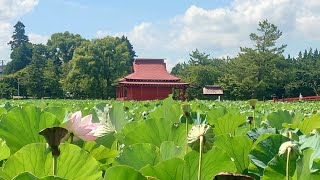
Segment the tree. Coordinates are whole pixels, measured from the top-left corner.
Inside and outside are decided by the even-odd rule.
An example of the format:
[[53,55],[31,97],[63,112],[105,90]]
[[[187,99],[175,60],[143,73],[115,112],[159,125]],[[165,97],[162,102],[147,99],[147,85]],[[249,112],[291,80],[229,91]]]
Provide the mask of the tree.
[[26,87],[28,94],[32,95],[34,97],[40,98],[44,96],[45,91],[43,87],[44,87],[45,78],[44,78],[43,74],[46,62],[45,55],[45,49],[44,45],[34,45],[34,48],[31,63],[23,70],[24,74],[21,79],[21,84],[22,84]]
[[48,49],[50,51],[51,57],[54,56],[58,57],[58,58],[61,62],[66,63],[70,61],[73,57],[74,50],[82,44],[82,42],[87,41],[78,34],[73,34],[67,31],[63,33],[56,33],[52,35],[51,36],[47,43]]
[[129,51],[130,57],[130,64],[133,65],[134,59],[136,56],[134,49],[133,51],[133,47],[132,45],[128,39],[128,38],[123,35],[121,38],[121,41],[126,43],[127,47]]
[[54,60],[50,59],[48,59],[44,68],[43,72],[44,82],[43,87],[45,91],[45,96],[51,97],[53,98],[57,97],[55,98],[63,97],[63,93],[60,82],[59,72],[59,68],[54,64]]
[[83,43],[81,46],[76,49],[73,59],[70,61],[71,69],[67,76],[63,81],[64,90],[75,94],[76,96],[81,97],[108,98],[113,97],[115,93],[115,90],[112,85],[118,78],[122,77],[130,72],[131,67],[130,63],[130,53],[127,44],[117,37],[104,37],[106,38],[92,40],[92,41]]
[[11,45],[11,49],[12,51],[10,56],[12,61],[9,62],[6,67],[4,72],[5,74],[9,74],[14,73],[22,69],[27,66],[30,62],[32,57],[32,46],[29,42],[28,36],[25,35],[25,28],[24,24],[19,21],[14,27],[15,29],[13,33],[12,40],[7,44]]
[[[276,45],[276,41],[281,37],[282,33],[274,24],[271,24],[268,20],[264,20],[260,22],[259,23],[259,28],[257,29],[260,33],[262,35],[259,35],[255,33],[251,33],[250,35],[250,39],[255,42],[255,45],[253,45],[257,48],[255,50],[259,52],[269,52],[275,54],[282,54],[287,45],[282,45],[279,47],[275,47]],[[244,50],[245,52],[245,48],[241,50],[243,51]]]
[[[239,53],[238,57],[230,62],[227,72],[228,75],[224,75],[224,79],[220,79],[220,81],[224,87],[230,87],[234,84],[237,84],[237,92],[226,92],[233,98],[245,99],[256,98],[262,99],[268,97],[274,94],[281,96],[284,92],[285,73],[288,63],[282,54],[286,45],[276,46],[276,41],[281,37],[282,33],[276,26],[268,22],[268,20],[265,20],[261,22],[260,21],[258,31],[262,34],[260,35],[253,33],[250,34],[250,38],[254,43],[255,49],[246,47],[241,49],[241,53]],[[227,80],[232,77],[232,80],[229,85]],[[237,83],[234,83],[235,79],[236,78]],[[231,89],[226,90],[230,91]]]
[[29,41],[28,35],[27,37],[25,34],[25,29],[24,29],[25,27],[23,23],[19,21],[18,21],[16,25],[14,25],[15,32],[14,30],[12,38],[12,40],[7,44],[11,46],[11,50],[15,50],[14,49],[22,46],[28,43]]
[[223,75],[223,71],[225,67],[226,62],[224,60],[220,59],[211,58],[210,55],[200,51],[197,49],[191,53],[188,63],[179,63],[172,69],[171,73],[178,76],[182,78],[182,80],[191,84],[191,86],[186,93],[190,100],[191,99],[196,98],[200,99],[204,98],[202,90],[205,85],[212,85],[217,83],[219,77]]
[[189,54],[190,56],[189,65],[209,65],[211,61],[209,57],[211,55],[209,54],[199,52],[199,51],[197,48],[194,52],[193,50],[191,54]]

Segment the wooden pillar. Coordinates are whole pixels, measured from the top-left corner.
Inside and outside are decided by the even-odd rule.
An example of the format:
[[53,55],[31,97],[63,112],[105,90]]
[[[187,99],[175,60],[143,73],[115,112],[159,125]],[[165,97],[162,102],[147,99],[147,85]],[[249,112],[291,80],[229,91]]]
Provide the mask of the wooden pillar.
[[183,85],[182,94],[182,101],[185,101],[185,91],[186,89]]
[[125,87],[123,85],[122,90],[122,96],[124,99],[124,94],[125,96],[124,91]]
[[118,96],[119,92],[119,86],[117,86],[116,91],[116,99],[119,98],[119,94]]
[[156,95],[157,99],[159,99],[158,86],[156,86],[157,90],[157,97]]
[[181,93],[181,88],[179,86],[178,91],[178,99],[181,100],[182,100]]
[[142,84],[140,87],[140,100],[142,100]]

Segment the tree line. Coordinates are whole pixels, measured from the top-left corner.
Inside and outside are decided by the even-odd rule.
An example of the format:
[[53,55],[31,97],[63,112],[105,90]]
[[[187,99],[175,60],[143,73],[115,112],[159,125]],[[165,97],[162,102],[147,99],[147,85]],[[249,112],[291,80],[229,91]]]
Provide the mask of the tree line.
[[188,89],[188,93],[189,98],[196,98],[201,99],[205,98],[202,93],[202,88],[206,85],[219,85],[223,88],[225,95],[225,99],[238,100],[243,100],[252,98],[265,99],[289,97],[298,97],[300,93],[305,96],[320,95],[320,54],[318,50],[309,49],[299,53],[298,57],[286,57],[283,55],[286,45],[277,45],[277,40],[281,37],[282,33],[277,26],[266,20],[259,22],[258,32],[249,34],[250,40],[254,43],[254,47],[240,47],[240,52],[235,58],[212,58],[209,54],[196,50],[191,53],[189,62],[179,63],[173,68],[171,73],[181,77],[183,81],[190,82],[192,86]]
[[130,73],[133,60],[136,55],[132,45],[126,36],[114,37],[108,36],[104,38],[88,40],[82,37],[78,34],[73,34],[68,32],[52,34],[46,44],[32,44],[25,32],[25,27],[23,23],[19,21],[14,27],[12,39],[8,44],[11,46],[11,61],[6,64],[0,80],[0,93],[1,97],[11,98],[14,94],[25,97],[44,98],[42,97],[57,98],[63,98],[67,96],[75,98],[95,98],[104,99],[114,97],[115,91],[114,84],[118,78]]
[[[12,40],[8,43],[11,47],[11,61],[7,63],[3,74],[0,79],[0,96],[8,98],[17,95],[28,97],[41,98],[45,97],[54,98],[91,98],[106,99],[115,97],[115,85],[118,79],[130,73],[133,61],[136,54],[131,43],[126,36],[114,37],[108,36],[104,38],[92,39],[84,39],[81,35],[68,32],[52,34],[46,44],[32,44],[25,32],[25,25],[19,21],[14,27]],[[191,52],[189,61],[176,64],[171,73],[180,77],[191,85],[187,90],[188,99],[196,98],[201,99],[207,98],[202,94],[203,85],[219,85],[224,89],[225,99],[238,100],[243,100],[252,98],[265,99],[288,97],[297,97],[300,93],[305,96],[320,95],[320,52],[316,49],[305,50],[296,57],[284,56],[285,45],[278,45],[277,40],[283,35],[279,28],[267,20],[259,21],[257,32],[250,34],[249,38],[253,43],[255,47],[240,47],[240,52],[236,57],[214,58],[208,54],[197,49]]]

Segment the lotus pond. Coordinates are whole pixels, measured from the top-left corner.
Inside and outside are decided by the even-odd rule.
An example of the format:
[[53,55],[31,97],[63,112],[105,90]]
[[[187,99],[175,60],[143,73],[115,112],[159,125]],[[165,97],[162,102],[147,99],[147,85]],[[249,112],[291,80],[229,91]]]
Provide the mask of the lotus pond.
[[36,100],[0,101],[0,155],[1,164],[0,179],[74,179],[141,180],[145,179],[160,180],[206,180],[232,178],[253,179],[320,179],[320,137],[319,133],[320,123],[320,102],[297,102],[293,103],[244,101],[201,101],[179,102],[168,98],[162,101],[128,102],[92,100]]

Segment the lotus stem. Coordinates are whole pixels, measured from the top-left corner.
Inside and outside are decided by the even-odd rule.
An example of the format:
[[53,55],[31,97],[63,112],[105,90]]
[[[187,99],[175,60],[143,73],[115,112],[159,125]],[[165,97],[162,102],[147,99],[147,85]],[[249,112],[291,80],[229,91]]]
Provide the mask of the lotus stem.
[[290,162],[289,158],[290,160],[291,147],[288,147],[287,151],[287,155],[286,168],[286,180],[290,180],[290,173],[289,170]]
[[53,175],[56,176],[57,176],[57,160],[58,156],[53,156]]
[[252,119],[253,123],[253,128],[255,128],[255,107],[253,110],[253,121]]
[[73,143],[74,134],[72,132],[70,135],[70,144],[74,144]]
[[202,153],[203,149],[202,151],[203,145],[203,135],[202,135],[198,138],[200,138],[200,142],[199,153],[199,160],[198,175],[198,180],[202,179],[201,178],[202,164]]
[[185,150],[185,154],[187,154],[188,146],[188,118],[186,118],[186,139]]

